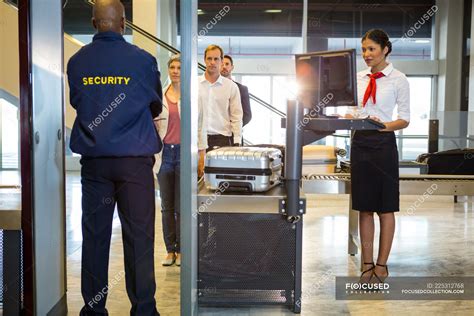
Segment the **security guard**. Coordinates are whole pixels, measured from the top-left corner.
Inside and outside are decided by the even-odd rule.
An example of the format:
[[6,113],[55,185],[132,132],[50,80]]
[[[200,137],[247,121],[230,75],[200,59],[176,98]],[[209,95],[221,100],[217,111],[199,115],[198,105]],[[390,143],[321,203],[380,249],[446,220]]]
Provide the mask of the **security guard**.
[[81,286],[84,303],[80,315],[108,315],[105,307],[108,289],[108,267],[113,215],[116,202],[122,227],[125,262],[125,278],[128,295],[132,305],[130,314],[144,316],[159,315],[155,302],[154,245],[155,204],[153,171],[154,155],[161,150],[162,145],[154,127],[153,120],[161,111],[162,88],[156,60],[153,56],[124,40],[125,21],[124,8],[119,0],[102,0],[95,3],[92,22],[97,31],[92,43],[85,46],[71,58],[68,64],[68,78],[70,89],[70,102],[78,113],[73,127],[70,146],[72,151],[82,155],[82,232],[83,236]]

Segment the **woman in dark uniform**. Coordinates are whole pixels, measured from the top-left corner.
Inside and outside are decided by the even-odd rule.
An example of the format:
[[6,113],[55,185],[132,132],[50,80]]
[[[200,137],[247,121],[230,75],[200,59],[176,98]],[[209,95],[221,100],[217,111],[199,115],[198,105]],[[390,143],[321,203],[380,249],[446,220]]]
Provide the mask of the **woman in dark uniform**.
[[[352,209],[359,211],[360,235],[362,247],[362,256],[364,264],[361,281],[366,282],[373,278],[382,283],[388,275],[387,262],[390,252],[395,230],[395,221],[394,212],[399,212],[399,182],[398,153],[394,131],[405,128],[409,125],[410,117],[409,84],[405,75],[394,68],[392,64],[386,59],[392,50],[392,46],[387,34],[383,30],[374,29],[369,31],[362,37],[362,55],[369,68],[357,74],[358,96],[359,100],[358,107],[354,108],[345,117],[368,117],[385,124],[386,128],[378,131],[356,131],[352,140],[351,151],[351,169]],[[375,264],[373,258],[374,224],[374,212],[378,215],[380,222],[380,238],[378,256]],[[397,109],[397,117],[393,119],[394,109]]]

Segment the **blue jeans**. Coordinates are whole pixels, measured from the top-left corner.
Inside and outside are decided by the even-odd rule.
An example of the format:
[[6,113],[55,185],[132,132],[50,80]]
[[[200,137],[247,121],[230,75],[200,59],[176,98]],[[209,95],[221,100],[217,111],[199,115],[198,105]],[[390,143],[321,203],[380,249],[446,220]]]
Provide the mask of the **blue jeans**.
[[179,192],[180,184],[180,144],[176,145],[164,144],[163,149],[161,166],[157,176],[160,188],[161,203],[162,209],[162,222],[164,242],[165,242],[167,252],[180,252],[180,196]]

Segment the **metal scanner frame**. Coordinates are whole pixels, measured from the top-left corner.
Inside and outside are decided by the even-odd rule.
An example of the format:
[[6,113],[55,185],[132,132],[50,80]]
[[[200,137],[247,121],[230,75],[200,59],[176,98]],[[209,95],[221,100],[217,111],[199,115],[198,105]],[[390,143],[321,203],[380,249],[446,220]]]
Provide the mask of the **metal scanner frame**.
[[273,188],[266,192],[249,194],[250,195],[234,194],[227,192],[217,197],[217,193],[209,190],[201,184],[199,188],[198,197],[198,213],[274,213],[283,215],[289,223],[294,226],[294,230],[296,243],[294,251],[295,268],[294,273],[294,293],[292,311],[297,314],[301,313],[302,283],[302,254],[303,214],[305,213],[306,205],[304,196],[301,196],[302,160],[303,134],[303,129],[297,127],[298,122],[303,122],[303,107],[295,101],[289,101],[287,115],[289,128],[287,130],[286,140],[284,184]]
[[[302,228],[304,214],[306,210],[304,193],[310,193],[305,191],[304,180],[302,173],[302,147],[306,144],[311,143],[332,134],[337,130],[375,130],[384,128],[384,125],[369,119],[340,119],[323,117],[319,118],[304,116],[304,110],[303,105],[293,99],[287,102],[287,119],[282,119],[282,127],[286,127],[287,131],[286,136],[285,165],[284,184],[261,194],[255,193],[244,197],[239,194],[225,194],[215,197],[215,192],[211,192],[201,185],[198,194],[198,205],[203,208],[199,212],[216,212],[255,213],[256,208],[261,213],[278,213],[286,216],[287,221],[295,224],[296,241],[295,260],[295,278],[294,299],[293,313],[301,313],[301,299],[302,259]],[[211,204],[203,207],[209,199],[213,199]],[[358,234],[358,227],[353,227],[354,231]],[[348,185],[342,182],[335,185]],[[354,220],[357,224],[357,216]],[[347,182],[349,186],[350,191],[350,182]]]

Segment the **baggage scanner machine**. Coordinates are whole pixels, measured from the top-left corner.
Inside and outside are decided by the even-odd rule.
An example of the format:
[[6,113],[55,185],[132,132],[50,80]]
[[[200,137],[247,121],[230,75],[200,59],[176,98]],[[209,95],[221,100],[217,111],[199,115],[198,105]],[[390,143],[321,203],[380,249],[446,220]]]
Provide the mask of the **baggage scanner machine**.
[[[345,119],[326,117],[321,109],[304,114],[304,108],[313,108],[311,104],[316,104],[323,92],[334,96],[324,106],[339,105],[356,105],[355,62],[355,50],[347,50],[301,55],[297,55],[297,76],[309,82],[310,91],[302,96],[301,102],[288,101],[287,119],[282,122],[287,128],[283,184],[261,193],[226,192],[225,188],[209,191],[202,182],[199,186],[197,215],[198,219],[198,300],[200,306],[233,306],[271,304],[288,306],[295,313],[301,313],[302,294],[301,289],[302,267],[302,236],[303,220],[306,209],[306,202],[302,189],[302,148],[304,144],[310,143],[332,134],[337,130],[380,129],[385,125],[369,119]],[[347,75],[345,79],[340,76],[333,78],[327,75],[328,67]],[[304,64],[301,69],[300,62]]]

